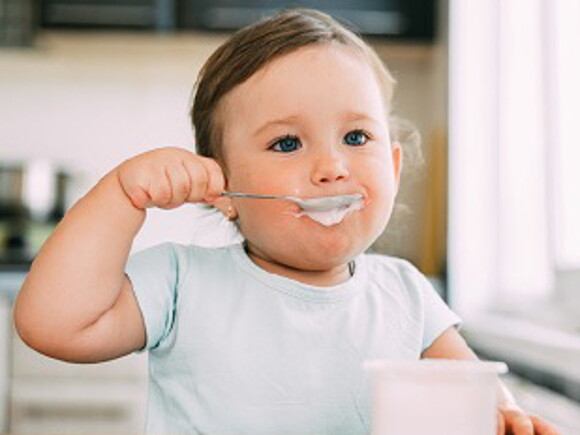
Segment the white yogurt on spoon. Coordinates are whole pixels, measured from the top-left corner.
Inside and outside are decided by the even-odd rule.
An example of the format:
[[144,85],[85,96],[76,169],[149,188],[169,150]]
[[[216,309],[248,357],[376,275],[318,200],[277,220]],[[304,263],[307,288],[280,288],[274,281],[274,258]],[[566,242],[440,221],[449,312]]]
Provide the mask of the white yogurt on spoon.
[[331,208],[332,209],[321,211],[304,211],[294,214],[298,217],[305,216],[324,226],[331,226],[339,223],[350,213],[361,210],[364,206],[363,199],[362,198],[357,198],[350,202],[350,203]]

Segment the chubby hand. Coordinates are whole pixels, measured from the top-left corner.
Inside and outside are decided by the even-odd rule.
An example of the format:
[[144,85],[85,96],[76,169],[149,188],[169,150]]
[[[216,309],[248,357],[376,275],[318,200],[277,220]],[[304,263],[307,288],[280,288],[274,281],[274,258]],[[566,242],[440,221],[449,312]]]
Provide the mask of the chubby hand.
[[536,416],[530,415],[517,406],[509,406],[505,407],[499,407],[498,412],[498,424],[497,435],[561,435],[558,430],[544,420]]
[[116,168],[116,173],[121,187],[134,206],[139,209],[144,209],[150,207],[158,207],[164,209],[172,209],[188,202],[204,202],[209,203],[216,199],[224,189],[225,181],[222,169],[215,160],[198,155],[185,149],[174,147],[169,147],[152,150],[136,156],[124,162]]

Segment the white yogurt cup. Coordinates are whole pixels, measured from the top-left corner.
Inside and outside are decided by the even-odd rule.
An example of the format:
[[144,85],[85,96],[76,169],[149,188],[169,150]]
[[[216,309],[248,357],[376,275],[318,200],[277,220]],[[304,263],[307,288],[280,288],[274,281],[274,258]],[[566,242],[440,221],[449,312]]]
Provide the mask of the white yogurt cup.
[[424,359],[417,361],[402,361],[380,360],[364,362],[363,368],[372,372],[373,382],[372,435],[495,435],[497,431],[497,389],[498,375],[507,372],[506,363],[460,360]]

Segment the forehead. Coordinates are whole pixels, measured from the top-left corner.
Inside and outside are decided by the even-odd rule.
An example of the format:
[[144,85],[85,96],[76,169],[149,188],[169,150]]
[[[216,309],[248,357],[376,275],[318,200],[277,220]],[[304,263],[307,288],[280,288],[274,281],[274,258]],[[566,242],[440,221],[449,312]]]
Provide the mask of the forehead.
[[222,127],[226,130],[233,124],[229,122],[243,117],[246,125],[255,125],[273,118],[299,113],[305,117],[327,115],[340,112],[370,112],[376,117],[386,117],[386,110],[380,87],[375,72],[363,54],[343,44],[324,44],[304,47],[275,59],[264,66],[243,83],[232,89],[221,101],[221,112]]

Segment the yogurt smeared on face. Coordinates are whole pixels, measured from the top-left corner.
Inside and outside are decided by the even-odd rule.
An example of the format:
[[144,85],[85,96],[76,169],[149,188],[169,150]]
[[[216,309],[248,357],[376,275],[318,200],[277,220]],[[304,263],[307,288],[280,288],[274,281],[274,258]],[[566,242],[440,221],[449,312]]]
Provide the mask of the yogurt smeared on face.
[[350,213],[360,210],[364,207],[363,198],[357,198],[348,204],[339,206],[326,211],[302,211],[296,214],[297,217],[305,216],[319,223],[324,226],[331,226],[339,223]]

